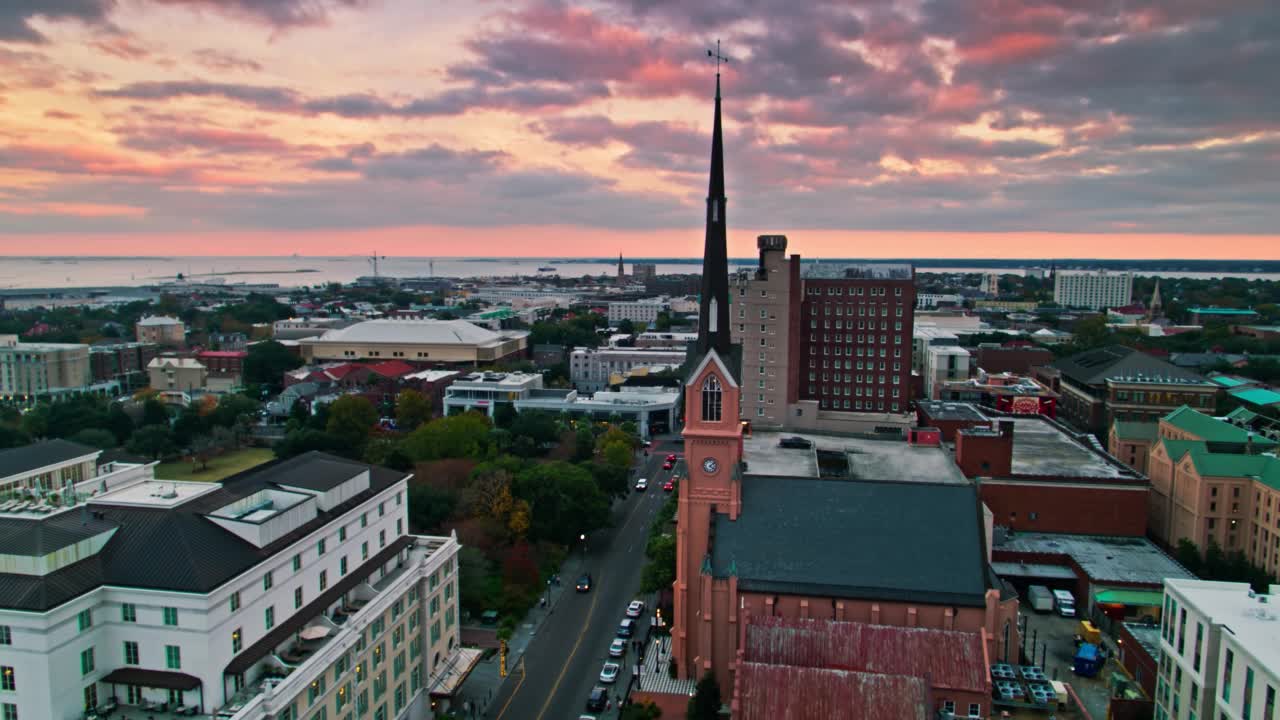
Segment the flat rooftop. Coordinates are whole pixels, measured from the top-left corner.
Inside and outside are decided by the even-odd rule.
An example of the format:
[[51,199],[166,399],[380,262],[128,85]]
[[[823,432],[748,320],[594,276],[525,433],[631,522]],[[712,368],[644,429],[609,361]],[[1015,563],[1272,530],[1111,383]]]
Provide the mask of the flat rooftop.
[[1136,583],[1152,586],[1161,586],[1167,578],[1195,578],[1192,574],[1146,538],[1018,532],[1014,536],[996,540],[993,547],[994,552],[1012,552],[1070,556],[1094,582],[1104,583],[1113,582]]
[[167,508],[174,507],[201,495],[221,489],[220,483],[204,482],[182,482],[153,480],[137,483],[97,495],[90,499],[90,503],[108,503],[114,505],[138,506]]
[[1273,674],[1280,666],[1280,585],[1270,586],[1270,595],[1258,595],[1251,597],[1247,586],[1243,583],[1193,581],[1174,583],[1170,588],[1176,590],[1215,624],[1221,624],[1229,629],[1236,643],[1257,659],[1262,667]]
[[921,400],[916,403],[918,408],[934,420],[953,421],[972,421],[983,422],[990,419],[971,404],[928,400]]
[[1012,418],[1015,424],[1012,469],[1015,475],[1109,478],[1130,478],[1136,476],[1131,470],[1107,459],[1104,455],[1075,438],[1060,427],[1037,416]]
[[[744,455],[748,474],[787,477],[819,478],[818,451],[842,453],[848,462],[850,477],[854,479],[911,481],[964,484],[968,483],[950,455],[944,448],[911,445],[903,440],[879,440],[808,433],[757,431],[744,439]],[[786,437],[801,437],[813,443],[813,447],[805,449],[780,447],[779,442]]]

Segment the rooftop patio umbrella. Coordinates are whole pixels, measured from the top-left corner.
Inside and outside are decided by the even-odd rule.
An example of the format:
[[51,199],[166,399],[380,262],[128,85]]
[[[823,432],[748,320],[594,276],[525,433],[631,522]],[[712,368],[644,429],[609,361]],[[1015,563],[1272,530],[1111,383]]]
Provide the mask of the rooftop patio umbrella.
[[304,640],[317,640],[327,636],[332,632],[329,627],[322,625],[313,625],[304,629],[299,633],[299,637]]

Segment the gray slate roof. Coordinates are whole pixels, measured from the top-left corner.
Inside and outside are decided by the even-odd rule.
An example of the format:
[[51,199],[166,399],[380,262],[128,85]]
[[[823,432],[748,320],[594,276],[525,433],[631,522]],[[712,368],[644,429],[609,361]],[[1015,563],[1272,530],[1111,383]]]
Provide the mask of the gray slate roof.
[[1200,375],[1176,366],[1161,359],[1122,345],[1113,345],[1080,353],[1057,361],[1052,365],[1061,371],[1062,375],[1078,385],[1087,386],[1101,386],[1107,379],[1140,375],[1147,377],[1166,377],[1181,381],[1205,381]]
[[0,478],[13,476],[43,467],[96,453],[99,449],[61,439],[52,439],[33,444],[0,451]]
[[[199,496],[172,509],[118,506],[95,501],[90,508],[104,516],[94,522],[97,529],[119,527],[116,533],[99,553],[43,577],[0,572],[0,608],[45,611],[102,585],[207,593],[254,566],[405,477],[405,473],[314,452],[255,468],[223,480],[219,489]],[[320,511],[316,519],[261,549],[202,517],[234,501],[278,484],[308,487],[308,474],[319,467],[333,473],[336,465],[346,466],[350,475],[368,467],[371,471],[370,489],[328,512]],[[78,511],[46,517],[34,522],[57,527],[43,527],[40,542],[62,542],[60,532],[75,532],[64,525],[81,521]],[[0,543],[30,529],[27,520],[0,517]]]
[[970,485],[888,481],[812,479],[747,475],[742,482],[742,510],[736,522],[721,513],[715,516],[712,572],[717,578],[737,574],[740,589],[761,592],[983,606],[989,579],[976,489]]
[[115,525],[93,517],[87,509],[83,512],[65,512],[42,518],[6,518],[0,522],[0,553],[15,555],[41,557],[113,529]]

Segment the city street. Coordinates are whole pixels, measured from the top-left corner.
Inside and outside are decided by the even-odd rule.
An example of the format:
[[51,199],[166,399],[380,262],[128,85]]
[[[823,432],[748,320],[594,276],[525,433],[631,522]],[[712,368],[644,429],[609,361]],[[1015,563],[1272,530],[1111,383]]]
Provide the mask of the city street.
[[[585,703],[608,657],[608,649],[629,602],[639,597],[639,584],[649,526],[669,495],[661,486],[673,473],[661,469],[667,453],[682,454],[682,444],[672,436],[656,440],[648,458],[643,457],[631,479],[646,477],[650,488],[644,492],[632,492],[628,498],[614,506],[614,526],[588,536],[585,549],[586,567],[593,577],[593,587],[589,593],[572,592],[578,577],[561,577],[565,591],[492,702],[485,717],[497,720],[559,720],[589,714],[601,717],[617,717],[616,695],[625,692],[636,653],[629,647],[625,658],[612,660],[623,665],[616,684],[607,686],[615,708],[611,712],[585,713]],[[652,609],[651,602],[637,624],[635,639],[644,638]],[[585,550],[578,546],[571,551],[581,554]]]

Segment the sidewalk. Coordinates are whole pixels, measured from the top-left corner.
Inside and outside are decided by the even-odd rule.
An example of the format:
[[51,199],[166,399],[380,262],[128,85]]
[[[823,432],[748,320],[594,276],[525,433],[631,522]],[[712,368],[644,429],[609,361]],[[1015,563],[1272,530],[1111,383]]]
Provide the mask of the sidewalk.
[[[559,571],[561,582],[559,586],[551,585],[549,592],[550,600],[546,608],[537,602],[521,623],[517,625],[508,644],[507,666],[508,676],[519,673],[519,665],[525,651],[536,635],[544,620],[554,612],[564,592],[572,592],[573,583],[580,573],[582,566],[582,557],[580,553],[570,553]],[[488,707],[507,679],[499,675],[500,654],[494,653],[491,657],[478,663],[456,693],[453,704],[459,718],[471,718],[472,714],[463,714],[469,701],[476,718],[488,718],[497,709]]]

